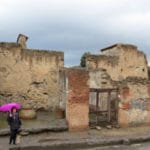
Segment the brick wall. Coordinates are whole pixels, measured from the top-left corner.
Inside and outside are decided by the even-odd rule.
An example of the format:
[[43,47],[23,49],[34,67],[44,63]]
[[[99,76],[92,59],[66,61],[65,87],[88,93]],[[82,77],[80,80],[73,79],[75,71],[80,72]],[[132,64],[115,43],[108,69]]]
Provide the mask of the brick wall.
[[67,121],[68,121],[69,131],[77,131],[84,130],[88,129],[89,125],[89,93],[88,78],[89,80],[88,72],[83,69],[69,69],[67,73],[68,79],[68,90],[69,88],[68,97],[66,113]]

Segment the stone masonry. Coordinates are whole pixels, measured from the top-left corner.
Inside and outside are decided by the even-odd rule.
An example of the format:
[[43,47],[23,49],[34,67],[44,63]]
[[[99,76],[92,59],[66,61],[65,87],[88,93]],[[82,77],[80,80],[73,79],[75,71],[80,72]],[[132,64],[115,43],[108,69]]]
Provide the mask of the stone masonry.
[[[70,131],[87,130],[89,126],[89,103],[93,104],[91,97],[94,98],[89,91],[90,88],[104,89],[115,88],[119,89],[120,92],[118,96],[119,100],[118,111],[118,121],[119,125],[124,126],[150,125],[150,83],[148,75],[148,66],[146,57],[144,53],[138,50],[136,46],[128,44],[123,44],[119,43],[106,48],[102,49],[100,55],[95,55],[89,54],[86,59],[86,68],[64,68],[64,53],[60,51],[51,51],[32,49],[28,49],[26,45],[27,37],[21,34],[18,37],[17,42],[13,43],[1,42],[0,45],[0,105],[7,102],[19,102],[25,107],[30,107],[36,110],[40,109],[51,110],[57,107],[62,108],[66,110],[66,117]],[[105,105],[106,95],[103,98],[103,103],[100,107],[108,107]]]
[[150,102],[150,83],[148,75],[148,66],[146,57],[144,53],[138,50],[136,46],[127,44],[123,44],[119,43],[108,47],[101,50],[102,53],[99,55],[88,55],[86,59],[86,65],[90,73],[90,88],[97,88],[101,89],[114,88],[118,88],[120,92],[118,96],[119,100],[118,111],[118,124],[121,126],[127,126],[146,125],[150,125],[150,108],[149,110]]
[[118,120],[120,125],[123,126],[127,126],[144,125],[149,125],[150,123],[150,118],[150,96],[149,92],[150,86],[150,82],[144,79],[140,78],[127,78],[125,82],[126,82],[126,86],[120,88],[120,96],[119,113]]
[[148,79],[148,65],[147,60],[145,54],[141,51],[138,50],[136,46],[127,44],[123,44],[119,43],[103,49],[102,49],[100,55],[89,55],[87,58],[86,62],[86,66],[90,69],[97,69],[99,68],[106,69],[108,74],[110,75],[112,79],[116,81],[125,79],[127,77],[140,77]]
[[148,75],[150,81],[150,67],[148,65]]
[[25,107],[29,106],[35,109],[39,109],[42,108],[48,110],[52,109],[59,105],[60,98],[59,79],[59,71],[64,65],[64,53],[57,51],[50,51],[30,49],[26,48],[26,43],[27,37],[23,35],[19,35],[16,43],[11,43],[1,42],[0,45],[0,104],[13,101],[17,101],[21,103]]

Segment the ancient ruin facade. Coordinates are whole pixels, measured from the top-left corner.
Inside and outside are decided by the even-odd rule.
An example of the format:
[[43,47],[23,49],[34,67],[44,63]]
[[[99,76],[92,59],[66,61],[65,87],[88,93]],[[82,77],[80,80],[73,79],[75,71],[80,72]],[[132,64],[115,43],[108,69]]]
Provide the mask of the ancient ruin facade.
[[116,44],[101,50],[101,54],[97,55],[89,54],[86,59],[86,68],[64,68],[64,53],[60,51],[51,51],[32,49],[27,48],[26,43],[28,37],[24,35],[20,34],[17,39],[17,42],[12,43],[2,42],[0,44],[0,104],[13,101],[21,103],[23,107],[30,107],[36,110],[40,109],[51,110],[58,107],[66,110],[66,118],[68,125],[70,131],[79,130],[87,130],[89,126],[89,119],[90,121],[89,113],[94,113],[100,115],[95,119],[105,119],[109,124],[113,120],[121,126],[150,125],[150,84],[148,72],[148,66],[146,57],[143,52],[138,50],[136,46],[128,44]]
[[[130,126],[150,124],[149,118],[150,114],[149,106],[150,104],[150,97],[149,88],[150,84],[148,74],[148,66],[146,57],[144,53],[138,50],[136,46],[127,44],[121,44],[119,43],[106,48],[102,49],[100,55],[88,55],[86,61],[86,65],[90,73],[90,83],[89,87],[91,88],[102,89],[106,92],[108,88],[108,95],[102,95],[101,93],[97,99],[101,102],[100,103],[97,109],[106,110],[106,117],[110,112],[110,118],[113,111],[107,109],[111,109],[111,104],[114,99],[112,95],[110,96],[109,101],[107,100],[109,95],[110,95],[109,90],[114,89],[118,89],[118,96],[116,96],[116,102],[118,110],[117,111],[117,123],[122,126]],[[94,101],[96,96],[94,97],[92,96],[90,101]],[[93,102],[90,103],[93,105]]]
[[7,102],[16,101],[20,102],[24,107],[30,106],[35,109],[39,109],[41,108],[50,110],[59,105],[60,100],[59,91],[60,93],[59,84],[60,84],[59,79],[59,72],[60,68],[64,67],[64,53],[59,51],[51,51],[32,49],[27,49],[26,44],[27,37],[21,34],[18,37],[17,42],[13,43],[1,42],[0,45],[0,103],[2,104]]

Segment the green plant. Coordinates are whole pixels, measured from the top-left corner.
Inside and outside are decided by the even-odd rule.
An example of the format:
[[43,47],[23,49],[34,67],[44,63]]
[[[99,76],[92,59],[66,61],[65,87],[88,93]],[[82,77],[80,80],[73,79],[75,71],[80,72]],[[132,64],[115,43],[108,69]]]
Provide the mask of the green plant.
[[86,58],[88,54],[89,56],[90,52],[86,52],[81,56],[80,63],[81,68],[82,67],[86,67]]

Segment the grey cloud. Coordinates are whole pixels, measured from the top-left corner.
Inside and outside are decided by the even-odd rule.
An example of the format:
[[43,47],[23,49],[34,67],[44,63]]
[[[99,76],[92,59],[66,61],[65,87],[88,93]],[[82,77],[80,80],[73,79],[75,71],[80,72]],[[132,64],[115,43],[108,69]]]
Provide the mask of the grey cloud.
[[122,42],[134,44],[136,45],[147,54],[150,55],[150,49],[149,51],[150,43],[149,41],[150,37],[149,33],[150,27],[150,20],[147,18],[150,14],[149,5],[150,7],[150,0],[136,0],[136,6],[134,1],[128,0],[92,0],[85,0],[81,1],[77,0],[58,0],[52,1],[46,0],[40,1],[32,0],[28,1],[22,0],[23,1],[17,0],[12,1],[6,0],[2,0],[4,3],[0,7],[1,26],[0,31],[1,32],[0,41],[15,41],[18,33],[26,34],[29,38],[28,43],[28,47],[33,48],[46,49],[63,50],[65,53],[65,57],[66,65],[78,65],[80,62],[80,57],[85,51],[89,51],[93,53],[99,53],[99,49],[117,42]]

